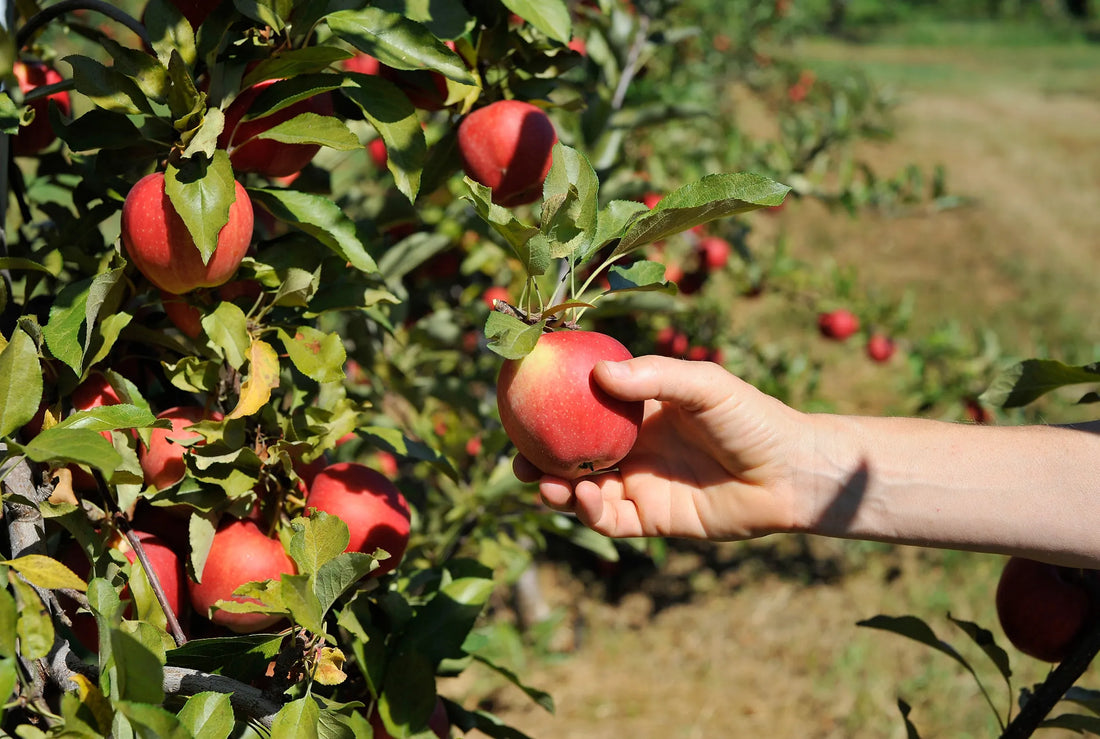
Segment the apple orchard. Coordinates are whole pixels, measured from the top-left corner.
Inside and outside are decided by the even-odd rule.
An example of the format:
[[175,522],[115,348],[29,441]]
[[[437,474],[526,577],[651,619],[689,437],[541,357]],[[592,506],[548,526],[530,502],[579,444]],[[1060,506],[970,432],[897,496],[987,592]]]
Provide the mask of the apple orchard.
[[[838,89],[754,48],[753,39],[792,33],[784,3],[749,2],[740,45],[720,63],[758,77],[757,94],[777,101],[797,141],[730,154],[705,143],[737,139],[735,126],[661,94],[679,83],[676,45],[694,37],[661,2],[495,0],[473,3],[170,0],[88,2],[7,4],[3,106],[6,220],[0,291],[0,441],[3,445],[4,589],[0,591],[0,683],[12,698],[0,711],[3,731],[18,735],[428,737],[457,735],[524,736],[490,712],[441,695],[437,682],[478,663],[551,711],[552,696],[498,661],[483,630],[496,594],[513,586],[550,537],[613,559],[617,548],[542,508],[510,470],[517,449],[544,470],[572,477],[613,465],[631,448],[642,408],[593,395],[588,375],[597,360],[651,352],[722,363],[781,398],[803,398],[815,381],[797,358],[776,355],[728,330],[731,303],[803,283],[812,270],[787,264],[768,269],[749,251],[741,215],[809,196],[858,208],[904,190],[897,182],[822,175],[817,153],[873,127],[829,117],[835,95],[872,122],[883,111],[872,89]],[[1084,575],[1019,564],[1005,573],[1058,609],[1034,622],[1006,584],[997,602],[1013,645],[1039,660],[1065,661],[1095,613],[1095,588]],[[869,361],[889,364],[901,350],[887,306],[866,326],[829,281],[819,278],[807,323],[829,341],[862,341]],[[1004,394],[1073,379],[1088,370],[1051,364],[1020,373]],[[962,379],[948,386],[976,421],[989,420],[990,406]],[[697,150],[653,151],[669,130],[681,131]],[[905,624],[877,624],[908,635]]]

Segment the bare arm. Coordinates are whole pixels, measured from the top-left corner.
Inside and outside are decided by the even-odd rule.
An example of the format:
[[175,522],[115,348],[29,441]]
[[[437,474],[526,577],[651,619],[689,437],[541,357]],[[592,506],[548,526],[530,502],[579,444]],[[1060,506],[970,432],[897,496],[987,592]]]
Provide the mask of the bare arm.
[[[642,356],[622,363],[598,365],[594,377],[608,392],[621,398],[646,400],[646,412],[638,442],[616,470],[570,483],[553,477],[540,477],[542,500],[555,509],[573,512],[587,525],[609,536],[673,536],[725,540],[791,532],[1013,554],[1069,565],[1100,568],[1100,423],[1071,427],[986,427],[907,418],[879,418],[800,413],[752,387],[714,364]],[[520,457],[514,466],[521,479],[539,479],[539,472]]]

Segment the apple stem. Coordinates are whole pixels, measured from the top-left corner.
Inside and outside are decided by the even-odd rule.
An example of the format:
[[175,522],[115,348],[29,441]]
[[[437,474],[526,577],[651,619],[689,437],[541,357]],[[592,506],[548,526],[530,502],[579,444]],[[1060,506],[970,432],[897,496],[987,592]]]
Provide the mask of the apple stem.
[[169,604],[161,583],[148,558],[141,542],[126,520],[120,516],[119,519],[122,523],[121,528],[143,569],[151,586],[159,604],[166,617],[168,628],[177,646],[181,646],[187,643],[187,639],[173,610]]
[[[1004,729],[1000,739],[1019,739],[1032,736],[1044,719],[1072,686],[1080,679],[1100,650],[1100,619],[1094,619],[1085,632],[1080,635],[1072,651],[1045,679],[1023,705],[1019,713]],[[1100,583],[1092,578],[1085,578],[1094,604],[1100,604]]]

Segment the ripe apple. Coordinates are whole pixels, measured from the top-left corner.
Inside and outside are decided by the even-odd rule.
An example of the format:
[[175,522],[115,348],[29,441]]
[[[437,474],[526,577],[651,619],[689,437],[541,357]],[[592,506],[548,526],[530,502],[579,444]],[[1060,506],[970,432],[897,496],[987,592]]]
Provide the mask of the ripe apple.
[[727,240],[718,236],[706,236],[699,241],[697,248],[701,260],[706,269],[713,271],[723,269],[728,262],[732,251],[732,246]]
[[[168,318],[181,332],[195,340],[202,332],[201,320],[204,313],[194,303],[209,305],[215,302],[211,294],[202,291],[194,292],[188,297],[174,294],[161,290],[160,294],[163,307]],[[223,301],[230,301],[240,298],[247,298],[254,302],[262,290],[258,283],[247,280],[235,280],[222,285],[217,291],[218,298]]]
[[377,548],[385,551],[391,556],[379,562],[380,566],[370,574],[376,576],[390,572],[400,563],[408,544],[411,516],[407,501],[392,481],[381,473],[363,464],[350,462],[331,464],[315,476],[306,499],[306,508],[319,510],[337,516],[347,524],[350,536],[346,550],[372,554]]
[[[437,697],[437,700],[426,726],[440,739],[446,739],[450,734],[451,725],[442,699]],[[372,729],[373,739],[393,739],[392,735],[387,731],[379,714],[376,710],[371,712],[369,722]]]
[[281,616],[256,613],[239,614],[220,610],[211,612],[212,606],[219,600],[231,600],[241,602],[257,602],[251,599],[231,595],[236,589],[247,582],[277,579],[284,573],[294,574],[296,570],[294,562],[284,549],[279,539],[267,536],[252,520],[231,520],[218,526],[199,583],[188,580],[188,590],[191,603],[195,611],[217,624],[239,633],[249,633],[270,627],[281,620]]
[[157,418],[169,419],[172,425],[171,429],[152,429],[148,447],[143,446],[139,447],[139,459],[144,475],[145,483],[159,490],[169,487],[183,478],[186,468],[184,456],[191,443],[185,445],[178,442],[191,442],[198,438],[197,444],[205,443],[200,434],[186,430],[192,425],[206,419],[221,420],[222,414],[215,412],[208,412],[200,406],[183,406],[168,409],[158,414]]
[[208,263],[204,265],[200,253],[184,223],[173,207],[165,191],[165,176],[159,172],[145,176],[132,187],[125,200],[122,211],[121,236],[127,255],[141,273],[157,287],[170,293],[183,294],[200,287],[212,287],[222,285],[232,277],[248,249],[253,234],[253,209],[247,193],[239,182],[235,182],[235,199],[230,208],[228,221],[219,234],[216,247]]
[[493,202],[508,207],[531,203],[540,197],[543,185],[552,163],[552,150],[558,138],[552,122],[545,112],[530,103],[514,100],[502,100],[490,104],[467,115],[458,126],[458,144],[465,172],[470,178],[493,189]]
[[490,310],[494,309],[496,299],[506,302],[510,301],[510,295],[508,289],[502,286],[491,286],[485,290],[482,296],[483,300]]
[[615,338],[596,332],[573,330],[560,330],[541,334],[533,351],[521,359],[504,361],[498,376],[497,386],[498,411],[505,430],[519,452],[546,474],[573,479],[616,465],[630,450],[637,437],[643,413],[643,403],[623,401],[612,397],[597,386],[590,375],[599,360],[621,361],[631,358],[631,353]]
[[1000,576],[995,598],[999,621],[1006,636],[1015,647],[1025,654],[1049,662],[1060,662],[1066,657],[1082,629],[1095,618],[1096,611],[1084,578],[1096,575],[1092,571],[1063,567],[1019,557],[1010,557]]
[[[136,535],[165,594],[168,606],[178,618],[188,602],[185,587],[185,575],[182,561],[173,548],[152,532],[134,530]],[[98,651],[98,630],[94,617],[87,613],[79,613],[74,609],[65,609],[73,625],[73,631],[82,644],[92,651]],[[92,576],[92,566],[84,551],[74,540],[64,547],[58,559],[86,581]],[[131,564],[131,578],[135,576],[141,566],[137,562],[137,556],[126,537],[118,536],[108,545],[122,552]],[[128,584],[120,594],[123,600],[131,598]],[[127,605],[123,617],[132,618],[133,605]]]
[[298,172],[308,165],[321,147],[315,144],[290,144],[254,137],[300,114],[309,112],[321,115],[333,115],[333,106],[331,94],[323,93],[295,103],[267,116],[242,122],[242,118],[246,115],[259,95],[279,79],[268,79],[255,84],[239,93],[225,111],[225,122],[223,131],[218,140],[218,147],[230,151],[230,161],[237,172],[254,172],[273,178],[289,176]]
[[367,145],[368,153],[373,164],[379,169],[386,169],[388,157],[387,149],[384,140],[380,137],[370,140]]
[[659,202],[664,198],[662,194],[650,191],[644,194],[641,201],[649,208],[652,209],[656,207]]
[[685,356],[689,348],[689,337],[684,333],[671,326],[665,326],[657,333],[655,351],[662,356],[681,357]]
[[[48,114],[48,104],[50,100],[54,101],[66,116],[71,112],[70,94],[66,91],[54,93],[29,103],[35,117],[28,126],[21,127],[13,139],[13,153],[18,156],[31,156],[43,150],[53,142],[56,136],[50,124]],[[43,63],[35,61],[30,62],[14,61],[12,70],[23,93],[29,92],[35,88],[63,81],[63,77],[55,70]]]
[[867,354],[873,361],[881,363],[887,362],[894,354],[896,350],[896,343],[889,337],[879,333],[876,333],[869,337],[866,347]]
[[[376,58],[364,53],[360,53],[342,63],[347,71],[380,76],[397,86],[408,98],[414,107],[430,111],[444,109],[449,94],[446,77],[438,72],[427,70],[400,70],[381,63]],[[449,40],[444,42],[450,49],[455,50],[455,43]]]
[[842,341],[848,338],[859,330],[860,324],[859,319],[852,312],[845,309],[837,309],[830,312],[818,314],[818,327],[824,337],[836,340]]

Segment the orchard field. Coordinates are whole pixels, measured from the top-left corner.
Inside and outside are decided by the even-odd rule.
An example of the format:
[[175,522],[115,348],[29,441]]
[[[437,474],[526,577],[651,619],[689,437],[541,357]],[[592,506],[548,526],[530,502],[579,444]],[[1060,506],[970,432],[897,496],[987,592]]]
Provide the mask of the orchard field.
[[[514,724],[535,736],[603,737],[613,725],[616,735],[636,737],[786,736],[813,737],[905,737],[896,699],[906,698],[922,736],[994,737],[997,726],[970,676],[950,659],[914,642],[856,626],[857,621],[878,613],[920,615],[943,637],[954,639],[946,613],[996,628],[993,594],[1003,557],[831,541],[775,539],[756,543],[677,546],[667,566],[618,581],[587,569],[574,576],[565,565],[546,565],[542,575],[569,636],[556,633],[524,656],[534,682],[554,689],[557,716],[532,709],[506,689],[495,695]],[[792,252],[811,262],[857,269],[857,287],[891,300],[913,293],[913,319],[904,340],[918,342],[937,330],[975,342],[988,330],[1006,356],[1067,355],[1093,361],[1100,350],[1100,326],[1092,304],[1100,286],[1100,210],[1095,199],[1100,179],[1100,47],[1063,46],[1028,29],[939,22],[913,29],[889,28],[860,45],[822,38],[803,42],[797,50],[813,70],[858,66],[899,94],[897,137],[865,146],[875,168],[890,172],[913,161],[926,167],[947,164],[951,193],[973,200],[962,207],[937,212],[923,207],[851,217],[806,201],[775,219],[756,214],[762,233],[786,235]],[[765,332],[779,341],[798,342],[825,362],[820,393],[830,407],[843,412],[886,414],[911,411],[895,371],[867,364],[853,347],[828,344],[763,305],[733,319],[741,330]],[[1022,657],[1016,665],[1018,686],[1043,678],[1047,665]],[[1095,665],[1082,681],[1091,688],[1100,683]],[[1002,702],[1006,696],[991,672],[985,676]],[[1078,409],[1062,408],[1050,420],[1078,416]]]
[[[1018,713],[1022,688],[1041,707],[1052,664],[1019,653],[1000,630],[994,596],[1004,557],[789,536],[720,545],[650,539],[612,542],[542,505],[513,472],[517,423],[591,398],[588,364],[570,389],[535,380],[514,393],[497,371],[552,343],[608,334],[632,352],[715,362],[804,411],[919,416],[961,423],[1067,422],[1096,417],[1100,326],[1093,307],[1100,290],[1100,23],[1086,3],[715,0],[161,0],[24,2],[3,7],[0,189],[5,199],[0,274],[0,734],[22,736],[357,738],[432,737],[995,736]],[[1100,673],[1058,670],[1057,721],[1100,734]],[[548,432],[602,447],[638,431],[575,413]],[[1100,627],[1077,626],[1070,666],[1100,650]],[[553,470],[585,475],[606,460],[588,449]],[[1073,594],[1095,608],[1100,584],[1078,569]]]

